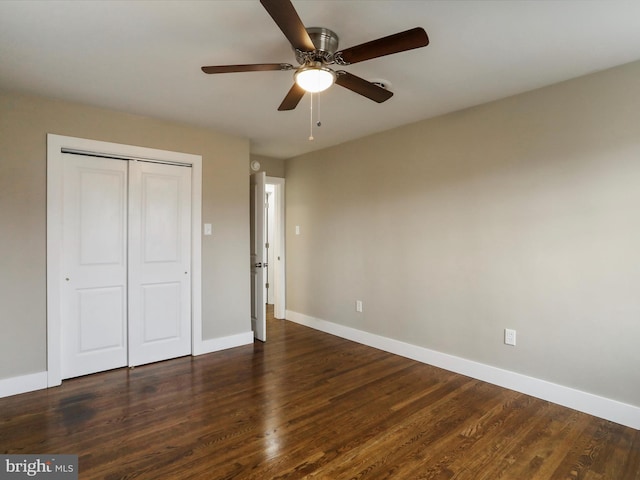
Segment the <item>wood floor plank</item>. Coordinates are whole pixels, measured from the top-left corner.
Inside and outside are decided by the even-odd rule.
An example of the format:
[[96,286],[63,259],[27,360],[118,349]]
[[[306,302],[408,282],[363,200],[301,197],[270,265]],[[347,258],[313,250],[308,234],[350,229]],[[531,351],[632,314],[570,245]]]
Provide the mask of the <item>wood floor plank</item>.
[[270,317],[268,321],[268,341],[197,357],[186,357],[130,369],[121,369],[69,380],[56,388],[0,399],[0,453],[69,453],[79,455],[80,479],[300,479],[565,480],[640,480],[640,432],[534,398]]

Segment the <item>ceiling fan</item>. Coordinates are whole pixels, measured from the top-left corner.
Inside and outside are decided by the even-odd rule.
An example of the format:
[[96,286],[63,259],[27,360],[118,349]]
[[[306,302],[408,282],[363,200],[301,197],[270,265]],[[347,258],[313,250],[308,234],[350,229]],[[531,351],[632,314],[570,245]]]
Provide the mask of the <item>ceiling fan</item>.
[[394,94],[381,86],[342,70],[333,70],[330,65],[344,66],[425,46],[430,42],[424,28],[418,27],[338,51],[339,38],[333,31],[321,27],[305,28],[290,0],[260,0],[260,2],[289,41],[295,53],[296,60],[301,65],[296,67],[288,63],[273,63],[213,66],[202,66],[202,72],[209,74],[266,71],[294,71],[294,83],[279,107],[279,111],[294,110],[306,92],[319,92],[325,90],[335,83],[381,104]]

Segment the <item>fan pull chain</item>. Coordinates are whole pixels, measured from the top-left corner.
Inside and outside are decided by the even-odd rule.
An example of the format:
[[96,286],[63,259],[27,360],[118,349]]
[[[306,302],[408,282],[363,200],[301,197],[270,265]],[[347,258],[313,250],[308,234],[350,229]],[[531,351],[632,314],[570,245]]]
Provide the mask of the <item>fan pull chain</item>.
[[[311,101],[310,102],[310,133],[309,140],[312,141],[314,140],[313,133],[313,123],[314,125],[313,116],[313,91],[310,94]],[[317,99],[317,119],[316,123],[315,123],[317,127],[321,127],[322,124],[320,118],[320,95],[318,92]]]

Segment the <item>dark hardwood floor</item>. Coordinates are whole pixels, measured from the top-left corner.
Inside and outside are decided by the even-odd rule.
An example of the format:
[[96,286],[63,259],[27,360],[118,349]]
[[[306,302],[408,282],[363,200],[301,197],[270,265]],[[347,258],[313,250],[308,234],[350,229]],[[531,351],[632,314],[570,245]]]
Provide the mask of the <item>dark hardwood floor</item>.
[[289,322],[268,319],[268,341],[198,357],[187,357],[136,368],[115,370],[63,382],[61,387],[0,399],[0,452],[79,454],[80,479],[389,479],[528,480],[533,479],[640,480],[640,432],[550,403],[351,342]]

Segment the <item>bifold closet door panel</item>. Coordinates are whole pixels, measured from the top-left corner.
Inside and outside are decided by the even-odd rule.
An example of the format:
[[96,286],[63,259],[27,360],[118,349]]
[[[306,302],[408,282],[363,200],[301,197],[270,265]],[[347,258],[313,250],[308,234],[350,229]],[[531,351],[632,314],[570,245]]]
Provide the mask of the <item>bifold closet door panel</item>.
[[61,291],[61,378],[69,378],[127,365],[127,209],[128,173],[127,162],[80,155],[64,154],[62,233],[62,267],[63,275]]
[[136,161],[131,161],[130,165],[129,212],[129,365],[133,366],[191,354],[191,167]]

